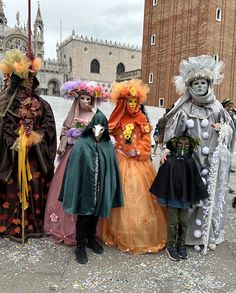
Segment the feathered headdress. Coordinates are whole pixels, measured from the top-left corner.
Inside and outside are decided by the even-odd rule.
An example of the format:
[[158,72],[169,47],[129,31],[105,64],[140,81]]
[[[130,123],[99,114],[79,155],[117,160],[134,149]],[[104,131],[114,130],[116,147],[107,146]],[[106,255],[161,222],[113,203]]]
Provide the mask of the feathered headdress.
[[109,99],[110,95],[106,92],[104,87],[94,82],[90,82],[79,80],[75,80],[73,81],[69,81],[63,84],[60,89],[61,95],[68,99],[72,99],[79,96],[79,95],[84,94],[88,95],[95,99],[106,101]]
[[4,58],[0,63],[0,71],[1,71],[5,74],[9,74],[11,75],[13,73],[20,77],[22,79],[27,79],[29,74],[29,72],[31,72],[35,73],[40,70],[41,66],[41,59],[39,58],[34,58],[34,56],[28,55],[21,52],[21,51],[17,49],[13,49],[6,52]]
[[143,103],[146,101],[148,92],[149,92],[149,88],[147,84],[142,84],[144,83],[140,80],[129,80],[131,81],[126,81],[119,83],[115,83],[112,85],[111,96],[112,101],[116,102],[117,100],[122,99],[128,99],[132,97],[137,98],[139,102],[139,103]]
[[188,60],[182,60],[179,69],[180,75],[173,78],[176,88],[177,92],[181,94],[185,93],[187,88],[193,80],[196,80],[201,78],[209,80],[213,84],[219,84],[223,79],[223,74],[221,74],[224,67],[224,62],[222,61],[217,62],[214,58],[208,55],[202,55],[195,57],[189,57]]

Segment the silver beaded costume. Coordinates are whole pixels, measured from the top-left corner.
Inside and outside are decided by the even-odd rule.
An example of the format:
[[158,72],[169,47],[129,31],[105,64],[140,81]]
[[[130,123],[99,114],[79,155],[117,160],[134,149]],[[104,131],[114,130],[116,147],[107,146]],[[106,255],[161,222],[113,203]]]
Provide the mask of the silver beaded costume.
[[[182,61],[180,65],[180,75],[174,78],[175,84],[178,92],[182,94],[175,104],[173,108],[167,115],[168,120],[165,131],[164,139],[164,143],[168,142],[173,136],[180,136],[187,128],[187,133],[192,137],[200,137],[200,146],[193,152],[193,158],[196,162],[203,181],[207,186],[210,197],[203,202],[201,202],[190,209],[186,242],[187,245],[199,245],[212,244],[219,244],[224,240],[225,202],[225,197],[228,191],[228,187],[229,171],[234,140],[234,127],[232,119],[216,98],[213,92],[213,84],[217,84],[221,82],[223,78],[221,71],[223,68],[223,62],[217,62],[210,56],[203,55],[196,57],[192,57],[187,60]],[[190,86],[192,81],[198,79],[206,79],[209,84],[207,95],[202,96],[196,96]],[[211,125],[219,122],[221,126],[219,130],[214,129]]]

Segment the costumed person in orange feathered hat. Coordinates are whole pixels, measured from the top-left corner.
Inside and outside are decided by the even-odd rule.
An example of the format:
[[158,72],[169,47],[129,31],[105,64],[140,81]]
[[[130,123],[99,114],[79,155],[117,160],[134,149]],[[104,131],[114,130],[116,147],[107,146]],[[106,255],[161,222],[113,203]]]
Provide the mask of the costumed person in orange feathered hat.
[[145,116],[140,109],[140,105],[146,101],[147,95],[149,90],[148,86],[143,84],[141,80],[132,80],[119,83],[115,83],[112,88],[111,95],[111,99],[116,102],[116,106],[111,115],[109,121],[109,129],[116,141],[115,148],[118,159],[121,175],[122,186],[124,194],[124,207],[118,208],[112,210],[110,219],[101,220],[101,238],[108,246],[116,246],[124,252],[128,251],[134,253],[156,253],[165,247],[167,235],[165,208],[160,207],[157,203],[156,198],[150,194],[149,189],[155,177],[156,173],[155,169],[150,160],[151,148],[151,142],[150,133],[152,129]]
[[37,95],[36,90],[39,84],[36,75],[41,65],[41,60],[34,57],[32,53],[25,54],[18,50],[14,49],[6,52],[3,60],[0,65],[0,70],[5,74],[10,74],[9,82],[4,90],[0,93],[0,121],[1,127],[0,140],[1,144],[0,155],[0,188],[1,192],[0,197],[0,234],[13,240],[24,243],[29,237],[40,237],[43,233],[43,226],[44,214],[49,184],[53,175],[56,150],[56,130],[54,118],[50,105],[47,102]]

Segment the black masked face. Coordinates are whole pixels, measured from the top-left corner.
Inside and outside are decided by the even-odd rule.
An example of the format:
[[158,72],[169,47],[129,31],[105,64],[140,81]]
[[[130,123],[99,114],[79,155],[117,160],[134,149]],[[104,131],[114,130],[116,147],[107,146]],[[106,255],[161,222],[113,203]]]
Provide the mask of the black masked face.
[[180,137],[178,140],[176,148],[176,155],[179,156],[185,156],[189,154],[190,144],[189,139],[186,137]]
[[167,143],[166,147],[171,151],[171,155],[181,157],[188,158],[186,157],[191,157],[194,149],[199,145],[199,139],[190,137],[191,136],[181,135],[183,136],[175,137],[171,138]]

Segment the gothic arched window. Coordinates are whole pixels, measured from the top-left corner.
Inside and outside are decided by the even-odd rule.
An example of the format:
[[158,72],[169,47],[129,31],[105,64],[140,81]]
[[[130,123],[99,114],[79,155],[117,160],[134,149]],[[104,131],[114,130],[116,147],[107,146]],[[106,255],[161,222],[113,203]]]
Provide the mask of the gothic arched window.
[[91,62],[90,67],[90,72],[93,73],[100,73],[100,66],[99,62],[95,59],[94,58]]
[[125,65],[124,67],[123,63],[119,63],[117,66],[116,71],[117,74],[121,74],[121,73],[125,72]]

